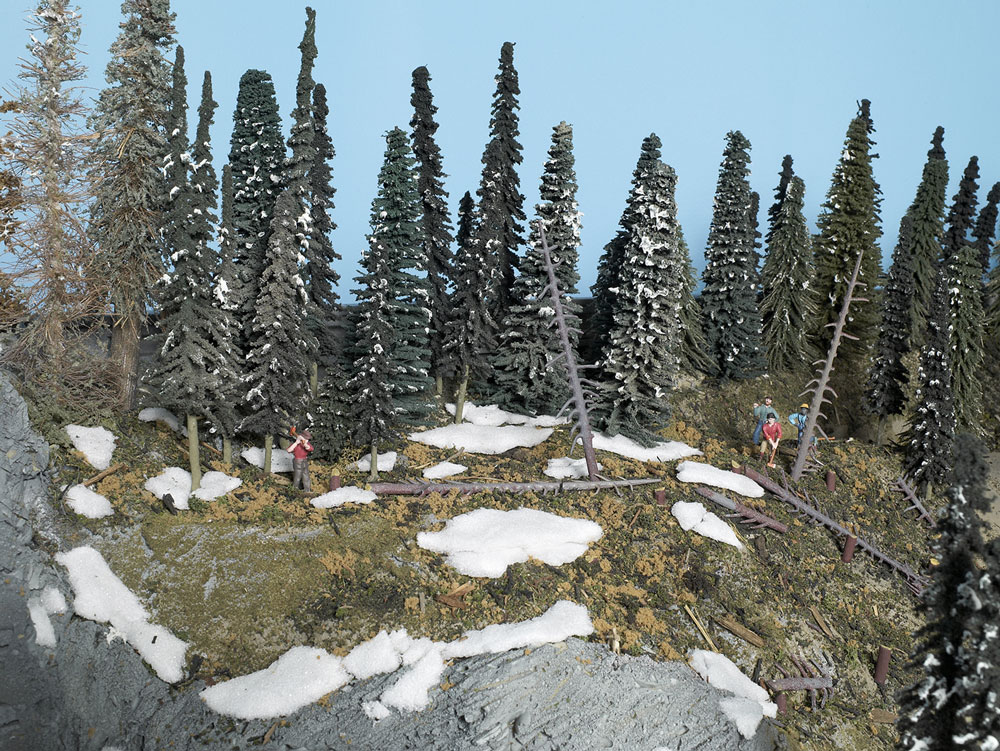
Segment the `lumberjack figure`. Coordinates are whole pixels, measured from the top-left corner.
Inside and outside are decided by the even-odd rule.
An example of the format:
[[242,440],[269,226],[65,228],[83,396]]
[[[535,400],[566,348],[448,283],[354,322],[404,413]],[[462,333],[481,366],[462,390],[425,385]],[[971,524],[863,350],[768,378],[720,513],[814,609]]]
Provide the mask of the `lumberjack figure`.
[[780,419],[779,415],[772,405],[772,397],[766,396],[764,400],[764,404],[754,402],[753,409],[753,415],[757,421],[755,429],[753,433],[752,442],[755,446],[761,441],[761,432],[768,416],[773,415],[776,420]]
[[293,473],[292,484],[293,490],[301,485],[301,489],[307,492],[311,492],[311,483],[308,465],[308,458],[313,449],[311,442],[312,435],[307,429],[296,435],[295,428],[292,428],[291,433],[296,440],[285,450],[293,454]]
[[774,414],[769,414],[766,419],[766,422],[762,429],[763,439],[760,444],[761,458],[765,457],[770,447],[770,457],[767,461],[767,467],[774,467],[774,459],[777,452],[779,443],[782,437],[782,429]]

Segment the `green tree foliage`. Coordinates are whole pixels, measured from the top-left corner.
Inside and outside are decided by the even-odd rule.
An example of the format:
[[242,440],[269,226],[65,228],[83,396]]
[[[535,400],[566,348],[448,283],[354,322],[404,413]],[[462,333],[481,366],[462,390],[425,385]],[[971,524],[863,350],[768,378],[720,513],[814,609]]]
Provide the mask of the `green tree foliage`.
[[134,401],[141,328],[155,282],[163,273],[161,227],[164,208],[163,176],[160,170],[167,147],[165,128],[170,98],[171,67],[165,55],[174,42],[174,14],[170,11],[169,0],[124,0],[121,10],[125,18],[118,36],[111,46],[111,58],[106,69],[107,87],[99,94],[93,119],[96,141],[91,177],[94,192],[89,233],[97,245],[117,318],[112,334],[110,356],[121,372],[121,401],[130,407]]
[[680,367],[682,371],[691,374],[703,373],[714,376],[718,371],[708,353],[707,340],[704,331],[703,316],[700,303],[693,295],[697,285],[697,279],[694,267],[691,261],[688,247],[678,225],[678,231],[681,235],[680,240],[680,253],[685,266],[680,303],[680,325],[682,333],[682,339],[680,351]]
[[[811,239],[803,213],[804,199],[804,182],[793,174],[786,180],[786,173],[783,169],[778,189],[784,184],[784,194],[777,197],[768,232],[768,249],[761,273],[763,295],[760,306],[763,331],[763,340],[769,372],[777,373],[804,367],[814,359],[807,335],[810,321],[815,312],[815,302],[811,293],[812,268]],[[790,158],[788,162],[786,171],[791,172]]]
[[990,256],[996,231],[998,212],[998,203],[1000,203],[1000,181],[992,186],[987,196],[987,201],[978,214],[972,234],[975,239],[974,244],[977,250],[981,265],[984,284],[990,270]]
[[668,395],[674,386],[679,369],[680,353],[683,336],[680,327],[681,302],[687,267],[675,200],[676,176],[672,168],[660,161],[661,141],[654,133],[644,140],[629,205],[629,233],[620,274],[613,326],[609,339],[608,353],[603,368],[609,382],[603,389],[602,402],[597,411],[600,428],[610,434],[622,434],[648,445],[658,440],[655,432],[664,427],[670,416]]
[[[531,225],[529,249],[521,261],[521,273],[514,285],[511,308],[502,325],[494,375],[500,403],[517,411],[550,414],[559,409],[570,396],[566,365],[554,362],[562,358],[563,352],[547,288],[549,281],[542,253],[538,222]],[[579,280],[577,267],[581,225],[581,216],[576,199],[577,188],[571,126],[563,122],[553,127],[552,140],[541,181],[540,194],[542,202],[534,208],[544,229],[570,333],[570,342],[575,353],[577,347],[580,306],[574,298]]]
[[448,194],[445,190],[441,154],[434,137],[439,125],[433,118],[437,111],[429,85],[431,78],[426,67],[421,66],[412,71],[412,87],[411,104],[415,111],[410,121],[413,149],[417,164],[418,188],[421,204],[421,222],[423,252],[427,272],[430,319],[429,343],[430,347],[430,368],[436,382],[436,391],[440,396],[443,391],[443,377],[450,369],[445,359],[445,341],[450,302],[448,290],[451,273],[452,253],[452,229],[447,204]]
[[701,300],[709,355],[723,378],[743,379],[758,376],[764,369],[761,316],[757,298],[759,280],[757,265],[755,218],[751,214],[753,201],[748,181],[749,142],[738,130],[727,133],[727,143],[718,179],[715,204],[706,253],[706,267],[703,273],[704,288]]
[[[165,269],[169,272],[174,261],[172,257],[184,241],[190,209],[186,202],[190,197],[184,189],[188,179],[188,170],[192,159],[188,128],[187,79],[185,69],[185,56],[183,46],[177,45],[172,72],[171,94],[166,124],[167,149],[160,169],[164,178],[163,221],[162,232]],[[163,287],[162,278],[157,285]]]
[[867,302],[853,301],[846,330],[855,338],[841,341],[838,351],[838,362],[834,377],[835,386],[853,373],[867,370],[870,354],[877,336],[880,314],[877,285],[879,281],[881,252],[877,243],[881,233],[879,213],[882,193],[872,174],[873,125],[868,100],[862,100],[857,116],[850,123],[841,157],[834,172],[831,185],[817,221],[819,233],[814,240],[815,267],[814,286],[817,303],[813,334],[821,351],[827,351],[834,330],[826,325],[837,321],[849,281],[858,253],[863,255],[858,281],[866,285],[859,290]]
[[764,238],[765,244],[769,248],[787,192],[789,182],[794,175],[792,155],[784,155],[782,162],[782,166],[779,176],[779,181],[775,190],[774,203],[768,208],[768,229]]

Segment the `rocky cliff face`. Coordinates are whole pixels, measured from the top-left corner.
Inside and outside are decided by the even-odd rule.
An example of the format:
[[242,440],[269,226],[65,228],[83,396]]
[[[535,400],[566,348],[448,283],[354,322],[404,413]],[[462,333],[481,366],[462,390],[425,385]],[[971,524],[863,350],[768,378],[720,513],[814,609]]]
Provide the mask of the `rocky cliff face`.
[[[48,502],[48,445],[30,427],[25,403],[0,372],[0,751],[100,750],[108,746],[130,751],[168,748],[180,751],[200,749],[448,749],[669,749],[673,751],[766,751],[775,747],[774,731],[765,722],[752,740],[744,741],[718,708],[721,695],[684,666],[616,656],[600,646],[574,640],[537,649],[482,656],[457,662],[445,675],[450,688],[432,691],[432,706],[424,712],[391,716],[375,724],[361,711],[362,702],[376,699],[398,676],[383,676],[343,688],[325,705],[313,704],[278,723],[271,720],[235,721],[211,712],[199,697],[201,682],[171,687],[156,678],[130,646],[109,636],[107,627],[72,615],[72,590],[52,554],[69,546],[59,533],[60,513]],[[60,589],[69,604],[68,612],[50,616],[57,645],[39,647],[27,604],[47,587]]]

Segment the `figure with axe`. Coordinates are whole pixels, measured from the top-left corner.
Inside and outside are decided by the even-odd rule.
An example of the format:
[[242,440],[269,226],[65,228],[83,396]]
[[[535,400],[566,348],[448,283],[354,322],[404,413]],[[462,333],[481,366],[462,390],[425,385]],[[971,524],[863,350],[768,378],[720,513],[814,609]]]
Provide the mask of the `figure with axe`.
[[782,430],[781,426],[774,414],[769,414],[762,429],[762,433],[763,439],[760,444],[760,449],[761,457],[764,458],[770,449],[770,456],[767,460],[767,467],[775,467],[774,461],[782,435]]
[[293,471],[292,486],[294,490],[300,487],[306,492],[311,492],[311,482],[308,465],[309,455],[314,449],[311,443],[312,435],[308,430],[304,430],[297,434],[296,428],[292,427],[290,433],[295,441],[285,450],[293,455]]

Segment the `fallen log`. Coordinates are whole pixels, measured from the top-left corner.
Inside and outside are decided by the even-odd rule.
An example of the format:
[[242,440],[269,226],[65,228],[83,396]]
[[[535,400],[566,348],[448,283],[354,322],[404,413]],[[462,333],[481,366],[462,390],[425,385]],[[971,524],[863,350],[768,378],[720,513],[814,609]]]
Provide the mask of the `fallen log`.
[[644,485],[662,482],[662,478],[643,478],[620,480],[599,480],[517,482],[445,482],[433,483],[412,481],[400,483],[380,482],[372,483],[367,487],[378,495],[426,495],[432,493],[446,493],[457,491],[462,494],[469,494],[483,492],[498,492],[521,493],[529,492],[556,493],[567,491],[591,491]]
[[903,493],[904,500],[910,501],[911,505],[904,510],[904,512],[914,510],[918,511],[918,518],[927,522],[931,528],[936,528],[936,522],[917,496],[913,488],[907,482],[905,478],[901,476],[896,481],[894,485],[895,489]]
[[694,489],[697,493],[732,512],[727,516],[734,517],[738,516],[757,527],[766,527],[782,533],[787,533],[787,526],[764,514],[705,487],[701,486]]

